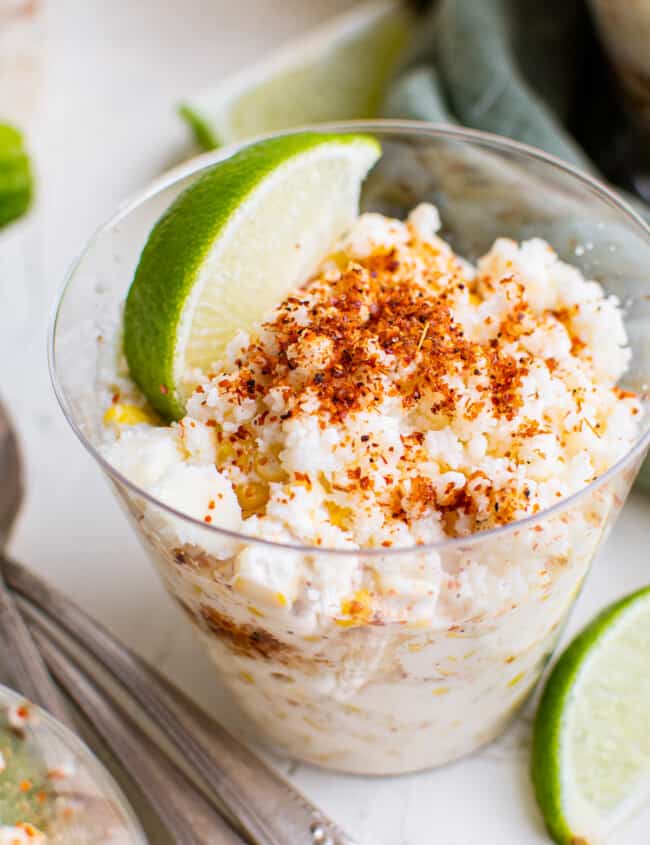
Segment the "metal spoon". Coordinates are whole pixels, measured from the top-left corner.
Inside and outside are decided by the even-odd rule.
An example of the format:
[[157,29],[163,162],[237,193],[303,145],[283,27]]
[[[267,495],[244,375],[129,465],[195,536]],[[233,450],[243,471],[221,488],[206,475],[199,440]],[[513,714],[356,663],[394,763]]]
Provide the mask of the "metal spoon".
[[[37,649],[0,572],[0,636],[3,642],[11,647],[5,649],[10,674],[23,695],[46,710],[69,728],[74,729],[70,714]],[[4,407],[0,402],[0,557],[4,557],[4,549],[22,502],[24,488],[18,443]]]

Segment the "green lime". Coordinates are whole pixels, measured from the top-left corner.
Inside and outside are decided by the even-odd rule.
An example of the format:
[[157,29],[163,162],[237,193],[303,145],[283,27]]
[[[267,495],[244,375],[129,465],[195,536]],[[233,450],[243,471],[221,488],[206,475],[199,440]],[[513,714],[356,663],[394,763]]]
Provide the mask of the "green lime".
[[181,106],[180,113],[188,123],[198,144],[205,149],[256,135],[311,123],[347,119],[359,119],[377,116],[384,90],[413,29],[413,19],[402,2],[373,0],[346,12],[261,62],[188,100]]
[[592,845],[600,842],[650,796],[650,601],[650,588],[645,588],[609,606],[576,638],[559,659],[546,684],[535,720],[532,755],[532,777],[537,799],[550,834],[560,845]]
[[21,216],[28,208],[31,202],[33,183],[29,158],[24,148],[22,134],[12,126],[0,124],[0,228]]
[[152,230],[143,251],[127,298],[124,321],[124,347],[131,374],[156,410],[169,420],[183,416],[186,393],[196,382],[192,370],[207,370],[223,357],[226,346],[239,330],[253,330],[287,293],[306,279],[334,242],[357,216],[361,182],[380,154],[379,142],[368,136],[300,133],[270,139],[249,146],[208,170],[174,201]]

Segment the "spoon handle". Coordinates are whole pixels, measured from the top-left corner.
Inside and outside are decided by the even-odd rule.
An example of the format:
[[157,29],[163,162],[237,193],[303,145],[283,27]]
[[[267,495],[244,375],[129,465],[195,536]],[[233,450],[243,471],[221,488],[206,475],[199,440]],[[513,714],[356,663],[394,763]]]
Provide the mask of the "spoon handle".
[[57,719],[74,730],[69,712],[59,691],[53,681],[34,641],[1,574],[0,575],[0,639],[3,644],[9,673],[18,690],[30,701],[41,706]]

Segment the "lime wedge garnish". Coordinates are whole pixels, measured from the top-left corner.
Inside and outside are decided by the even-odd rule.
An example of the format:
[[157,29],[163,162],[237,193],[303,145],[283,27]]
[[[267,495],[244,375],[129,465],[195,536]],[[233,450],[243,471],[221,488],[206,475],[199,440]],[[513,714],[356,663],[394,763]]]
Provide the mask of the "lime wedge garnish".
[[273,131],[317,122],[376,117],[385,88],[412,30],[412,17],[401,2],[373,0],[342,14],[261,62],[186,101],[180,111],[192,130],[197,144],[207,149],[229,142]]
[[155,225],[144,248],[127,300],[124,321],[124,347],[131,374],[156,410],[169,420],[183,416],[188,374],[195,368],[207,369],[222,358],[226,346],[239,329],[250,330],[258,325],[288,292],[305,280],[335,241],[357,216],[361,182],[380,154],[379,142],[369,136],[302,133],[270,139],[250,146],[213,167],[181,194]]
[[549,832],[555,841],[564,845],[596,845],[650,797],[650,588],[645,588],[608,607],[577,637],[559,659],[546,684],[536,718],[533,737],[532,774],[536,795]]
[[21,216],[28,208],[31,201],[33,181],[29,159],[24,147],[21,133],[12,126],[0,124],[0,227],[4,226]]

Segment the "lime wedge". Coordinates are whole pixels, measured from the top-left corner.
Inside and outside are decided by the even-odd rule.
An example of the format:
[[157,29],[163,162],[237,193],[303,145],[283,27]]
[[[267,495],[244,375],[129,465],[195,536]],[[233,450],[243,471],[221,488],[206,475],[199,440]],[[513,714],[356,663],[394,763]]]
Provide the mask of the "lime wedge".
[[608,607],[575,639],[558,661],[546,684],[537,714],[533,733],[532,776],[537,798],[549,832],[555,841],[564,845],[591,845],[602,842],[605,837],[650,797],[650,598],[650,588],[645,588]]
[[261,62],[225,80],[222,84],[188,99],[179,110],[188,123],[199,146],[210,149],[221,144],[281,129],[330,120],[376,117],[386,85],[412,32],[412,17],[402,3],[373,0],[346,12]]
[[213,167],[181,194],[155,225],[144,248],[127,298],[124,321],[124,347],[132,376],[159,414],[171,420],[183,415],[186,392],[195,382],[187,382],[195,368],[206,370],[222,358],[226,345],[240,329],[251,331],[295,287],[303,282],[335,241],[357,216],[360,189],[363,179],[381,153],[377,140],[367,136],[300,133],[270,139],[250,146]]
[[0,227],[4,226],[21,216],[29,207],[32,194],[32,176],[29,159],[23,145],[23,139],[21,133],[12,126],[0,124]]

